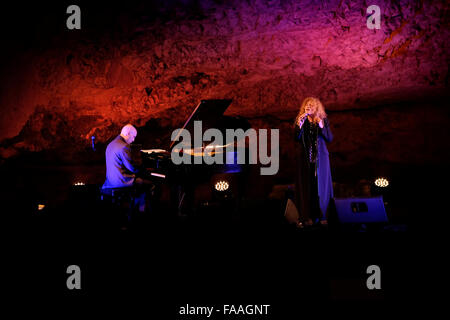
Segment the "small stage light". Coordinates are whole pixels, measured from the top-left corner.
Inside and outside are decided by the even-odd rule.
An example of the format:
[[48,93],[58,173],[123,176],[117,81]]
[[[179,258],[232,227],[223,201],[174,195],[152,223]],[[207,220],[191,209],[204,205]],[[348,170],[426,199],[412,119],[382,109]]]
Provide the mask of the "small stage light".
[[82,182],[81,182],[77,182],[72,185],[77,186],[82,186],[86,184]]
[[229,185],[227,181],[218,181],[215,185],[215,189],[218,191],[226,191],[229,187]]
[[45,205],[43,204],[38,204],[38,210],[40,211],[44,209],[45,207]]
[[387,187],[389,185],[389,181],[385,178],[380,177],[375,180],[375,185],[378,187]]

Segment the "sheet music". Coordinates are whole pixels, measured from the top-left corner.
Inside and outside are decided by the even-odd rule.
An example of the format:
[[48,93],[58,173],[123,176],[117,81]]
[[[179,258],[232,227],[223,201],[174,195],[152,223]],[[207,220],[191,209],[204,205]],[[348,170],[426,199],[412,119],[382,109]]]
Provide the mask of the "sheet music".
[[155,153],[165,153],[169,152],[167,150],[159,149],[146,149],[144,150],[140,150],[140,151],[148,154]]

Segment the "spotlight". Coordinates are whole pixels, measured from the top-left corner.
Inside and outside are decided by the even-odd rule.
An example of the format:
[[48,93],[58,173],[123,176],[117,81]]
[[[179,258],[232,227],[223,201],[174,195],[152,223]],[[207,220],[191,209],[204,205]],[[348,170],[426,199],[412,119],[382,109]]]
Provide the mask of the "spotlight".
[[389,181],[385,178],[382,177],[378,178],[374,182],[377,187],[382,187],[380,188],[387,187],[389,185]]
[[218,181],[215,185],[215,189],[218,191],[224,191],[228,190],[229,186],[229,183],[226,181],[221,180],[223,181]]
[[81,182],[77,182],[72,185],[77,186],[82,186],[86,184],[82,182]]
[[38,204],[38,210],[41,211],[45,208],[45,205],[43,204]]

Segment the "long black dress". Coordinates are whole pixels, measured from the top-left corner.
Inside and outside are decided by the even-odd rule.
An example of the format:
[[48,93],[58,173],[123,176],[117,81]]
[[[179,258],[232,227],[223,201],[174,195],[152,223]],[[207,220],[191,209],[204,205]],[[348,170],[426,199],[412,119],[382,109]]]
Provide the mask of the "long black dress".
[[297,160],[296,203],[302,222],[311,219],[314,221],[326,219],[329,203],[333,195],[333,190],[329,158],[329,154],[326,145],[327,142],[331,142],[333,138],[328,119],[324,119],[324,127],[322,128],[306,119],[301,129],[296,124],[295,131],[295,139],[298,143],[297,154]]

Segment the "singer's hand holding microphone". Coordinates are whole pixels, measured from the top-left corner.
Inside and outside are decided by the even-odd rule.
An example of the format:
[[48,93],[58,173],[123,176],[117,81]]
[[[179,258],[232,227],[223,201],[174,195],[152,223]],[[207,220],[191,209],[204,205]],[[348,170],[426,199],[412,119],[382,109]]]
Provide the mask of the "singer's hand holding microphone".
[[309,113],[306,112],[301,115],[300,116],[298,120],[298,123],[297,123],[300,128],[301,128],[304,122],[309,114]]

